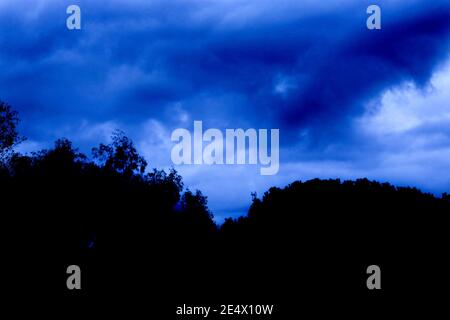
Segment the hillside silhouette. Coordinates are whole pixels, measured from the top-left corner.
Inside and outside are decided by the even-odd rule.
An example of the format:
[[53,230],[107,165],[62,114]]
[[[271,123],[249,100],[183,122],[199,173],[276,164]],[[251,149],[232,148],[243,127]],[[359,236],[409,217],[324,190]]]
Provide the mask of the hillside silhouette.
[[[445,255],[449,241],[447,218],[450,211],[450,198],[446,193],[439,198],[414,188],[403,188],[364,179],[354,181],[324,180],[296,181],[283,188],[271,188],[259,199],[255,193],[247,215],[236,219],[228,219],[220,226],[215,224],[205,196],[199,191],[185,190],[181,176],[173,169],[168,172],[156,169],[147,171],[147,163],[138,153],[130,139],[117,130],[113,135],[111,144],[94,147],[91,158],[79,152],[66,138],[56,141],[53,148],[26,155],[15,153],[12,148],[23,139],[16,133],[17,115],[7,105],[2,104],[0,121],[2,158],[0,181],[2,240],[6,247],[5,265],[10,267],[7,279],[12,281],[15,289],[22,292],[44,291],[59,296],[85,298],[128,295],[144,300],[145,294],[156,295],[156,301],[187,303],[191,301],[199,303],[278,303],[286,310],[297,306],[286,302],[307,296],[303,302],[343,299],[357,301],[377,297],[376,301],[405,294],[415,296],[443,285],[442,275],[448,266]],[[368,292],[365,286],[366,267],[373,264],[379,265],[383,272],[383,294]],[[66,267],[72,264],[80,265],[83,272],[83,289],[78,292],[66,290]]]

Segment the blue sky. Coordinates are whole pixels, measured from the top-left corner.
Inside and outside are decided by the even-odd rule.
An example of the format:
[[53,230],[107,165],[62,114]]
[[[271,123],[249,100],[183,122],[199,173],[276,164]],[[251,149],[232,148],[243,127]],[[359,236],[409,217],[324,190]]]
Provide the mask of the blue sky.
[[[426,191],[438,193],[450,190],[450,1],[383,1],[191,0],[152,1],[136,0],[83,1],[43,0],[2,0],[0,4],[0,99],[7,102],[20,112],[21,132],[29,139],[18,148],[24,153],[50,147],[56,138],[67,137],[87,153],[100,142],[107,142],[113,129],[122,129],[133,139],[151,167],[170,168],[171,132],[178,127],[192,129],[194,120],[202,120],[205,128],[280,128],[280,172],[274,176],[260,176],[257,166],[187,166],[175,167],[183,175],[186,186],[203,191],[218,219],[247,212],[253,190],[260,194],[272,186],[283,186],[297,179],[366,177],[402,185],[416,186]],[[382,12],[382,30],[370,31],[366,29],[366,7],[373,3],[380,5]],[[77,3],[82,9],[82,31],[69,31],[66,27],[66,7]]]

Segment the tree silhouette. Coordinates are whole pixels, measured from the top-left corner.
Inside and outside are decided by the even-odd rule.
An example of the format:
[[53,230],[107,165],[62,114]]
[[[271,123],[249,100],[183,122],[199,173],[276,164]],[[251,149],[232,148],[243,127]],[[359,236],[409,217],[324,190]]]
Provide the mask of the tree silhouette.
[[147,163],[143,157],[139,155],[132,141],[121,131],[114,131],[112,138],[112,143],[108,145],[100,144],[99,148],[93,148],[92,153],[93,151],[94,158],[104,165],[105,168],[122,173],[127,176],[131,176],[136,173],[144,173]]
[[17,111],[11,109],[11,107],[6,103],[0,101],[0,165],[6,161],[7,157],[11,156],[12,150],[15,146],[25,139],[19,135],[17,131],[19,120]]
[[[3,104],[4,112],[1,135],[3,152],[10,153],[0,174],[1,222],[7,257],[4,261],[20,261],[8,275],[22,291],[29,287],[29,267],[40,276],[32,284],[37,288],[44,288],[71,296],[64,286],[67,266],[76,263],[86,270],[87,278],[81,294],[93,297],[137,292],[143,288],[155,292],[160,300],[184,303],[188,298],[197,301],[211,301],[211,296],[221,303],[231,297],[241,303],[250,297],[271,303],[282,301],[286,309],[297,307],[296,302],[290,303],[292,289],[299,294],[315,297],[332,293],[346,301],[360,301],[367,296],[364,283],[366,266],[376,263],[388,273],[388,294],[395,296],[404,291],[414,293],[418,288],[432,292],[432,284],[441,282],[440,272],[449,266],[445,261],[446,244],[450,243],[447,220],[450,209],[449,196],[444,193],[440,199],[415,188],[396,187],[389,184],[360,179],[354,181],[324,180],[296,181],[283,188],[271,188],[260,198],[252,193],[252,203],[246,216],[226,220],[220,227],[215,224],[205,196],[199,191],[184,190],[183,178],[173,169],[145,171],[147,164],[124,132],[114,132],[111,145],[102,144],[93,150],[93,161],[80,152],[66,139],[57,140],[53,148],[26,155],[14,153],[12,147],[20,140],[16,132],[17,114]],[[415,269],[427,274],[427,282],[409,282],[418,279]]]

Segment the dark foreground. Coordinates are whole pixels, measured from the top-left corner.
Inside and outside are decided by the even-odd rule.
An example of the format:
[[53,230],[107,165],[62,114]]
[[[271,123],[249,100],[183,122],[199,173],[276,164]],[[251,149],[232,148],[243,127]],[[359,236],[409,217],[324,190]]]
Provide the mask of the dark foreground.
[[[2,263],[7,269],[4,277],[9,298],[16,298],[28,305],[28,301],[48,303],[50,308],[63,307],[66,312],[93,315],[92,308],[105,317],[122,311],[150,319],[199,319],[203,316],[176,316],[177,306],[209,306],[221,310],[220,305],[274,305],[272,316],[249,317],[257,319],[298,319],[311,312],[318,317],[325,315],[352,315],[364,319],[375,314],[384,315],[414,313],[419,309],[437,310],[446,305],[449,266],[448,257],[450,199],[446,196],[437,198],[414,189],[395,187],[366,180],[343,182],[336,180],[314,180],[302,183],[295,182],[283,189],[272,188],[261,199],[255,198],[246,217],[217,226],[212,221],[205,198],[199,193],[182,191],[181,177],[174,172],[166,173],[157,171],[145,176],[117,163],[105,162],[101,165],[84,161],[64,140],[52,150],[35,158],[19,157],[14,160],[12,173],[2,173],[1,182],[2,212],[1,218],[2,236],[6,254]],[[68,265],[78,265],[81,269],[81,290],[69,290],[66,285]],[[381,270],[381,290],[368,290],[366,268],[377,264]],[[225,316],[216,314],[208,318],[247,319],[248,315]]]

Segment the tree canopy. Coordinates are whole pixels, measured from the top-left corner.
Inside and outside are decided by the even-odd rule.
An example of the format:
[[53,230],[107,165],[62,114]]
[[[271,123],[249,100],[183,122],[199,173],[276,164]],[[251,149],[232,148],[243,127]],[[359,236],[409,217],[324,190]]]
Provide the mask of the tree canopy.
[[12,110],[11,106],[4,102],[0,101],[0,162],[3,163],[7,157],[11,155],[13,148],[24,139],[24,138],[19,135],[17,131],[17,127],[19,122],[18,111]]

